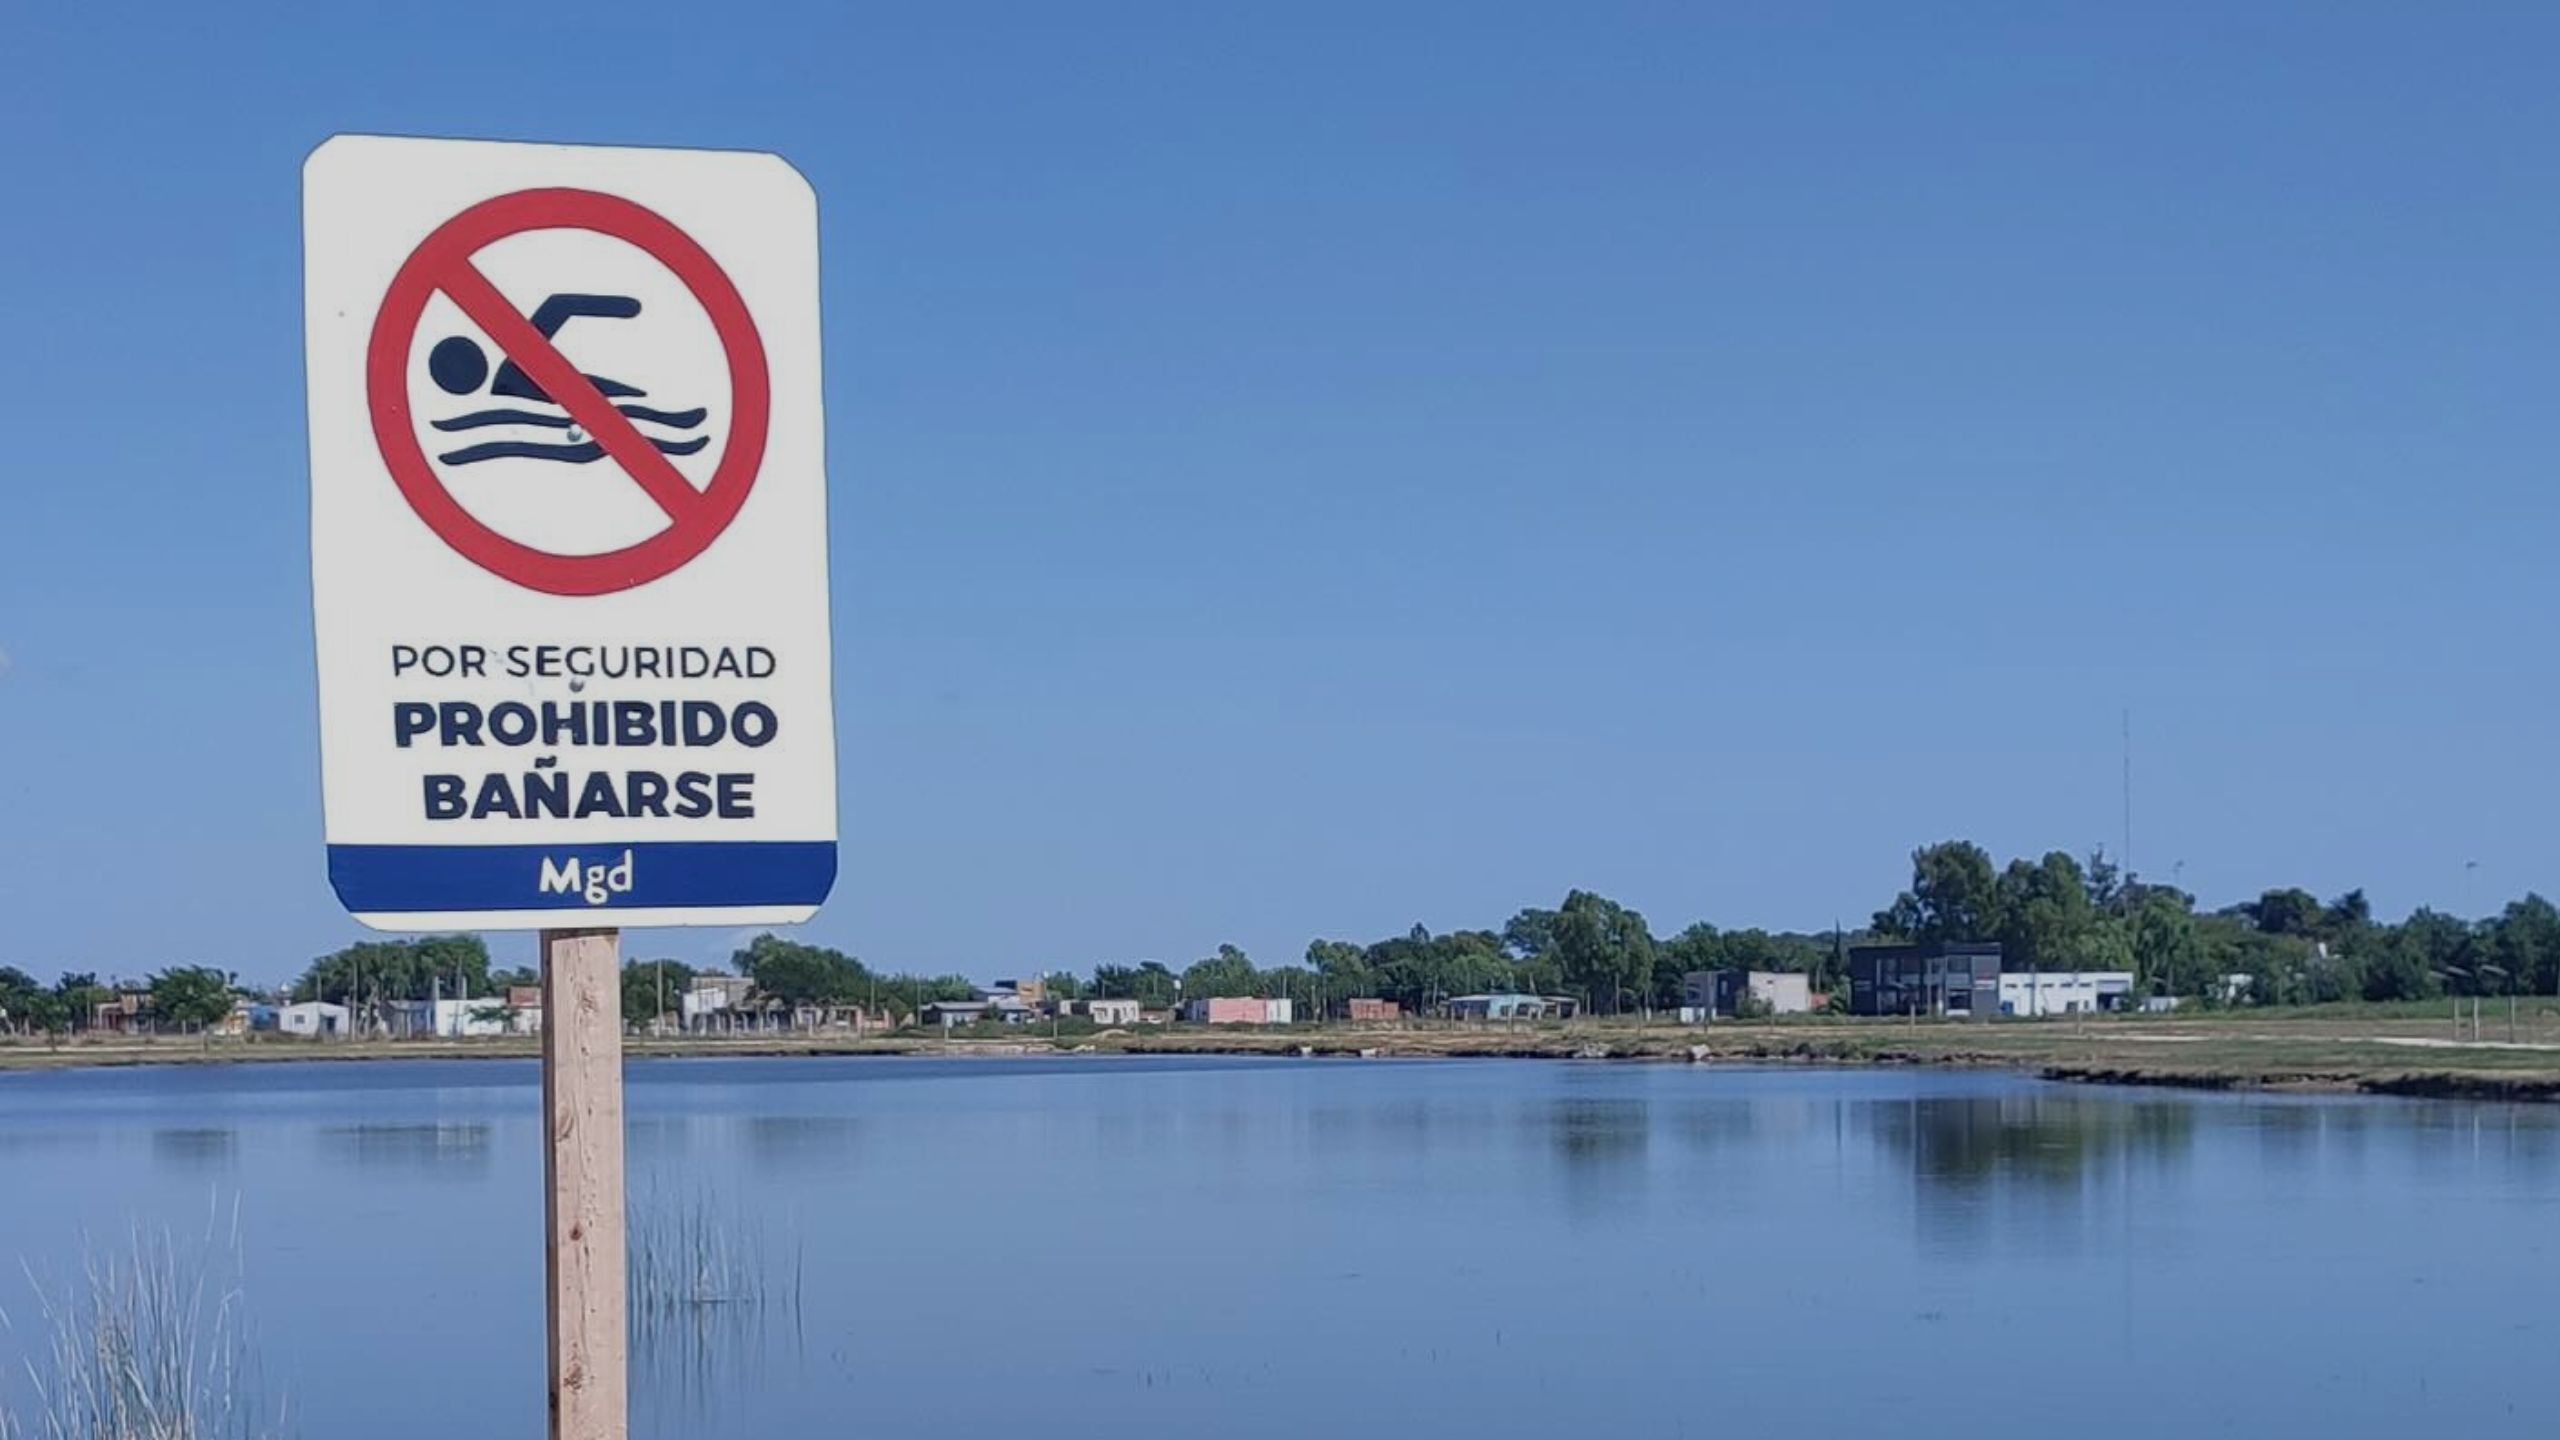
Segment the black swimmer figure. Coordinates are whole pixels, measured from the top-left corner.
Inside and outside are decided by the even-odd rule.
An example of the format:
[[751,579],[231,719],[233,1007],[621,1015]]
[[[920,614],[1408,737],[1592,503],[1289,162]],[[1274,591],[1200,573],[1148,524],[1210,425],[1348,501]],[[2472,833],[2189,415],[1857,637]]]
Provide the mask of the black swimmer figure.
[[[556,404],[512,359],[502,357],[492,381],[488,357],[477,342],[456,334],[438,342],[427,357],[429,374],[439,388],[457,396],[476,393],[486,381],[492,396]],[[580,317],[626,319],[640,315],[641,305],[635,297],[560,293],[547,297],[528,319],[543,338],[552,339],[569,320]],[[511,440],[486,442],[439,455],[441,461],[457,466],[497,458],[533,458],[585,464],[604,455],[602,445],[589,437],[564,445]],[[436,429],[450,432],[500,424],[518,424],[565,430],[574,427],[570,417],[510,408],[495,408],[430,422]],[[694,429],[708,416],[705,408],[669,412],[636,404],[616,404],[616,409],[629,417],[679,429]],[[637,399],[648,392],[601,375],[584,376],[608,400]],[[650,440],[661,453],[691,455],[708,445],[708,435],[685,441]]]

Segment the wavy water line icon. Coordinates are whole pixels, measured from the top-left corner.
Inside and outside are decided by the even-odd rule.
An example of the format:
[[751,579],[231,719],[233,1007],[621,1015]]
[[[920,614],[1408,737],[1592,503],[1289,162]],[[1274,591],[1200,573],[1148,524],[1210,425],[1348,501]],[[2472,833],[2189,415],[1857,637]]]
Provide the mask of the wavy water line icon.
[[[487,440],[436,455],[441,463],[457,466],[513,457],[584,465],[606,456],[605,447],[582,433],[564,409],[556,413],[501,406],[430,421],[431,428],[449,433],[506,425],[569,431],[566,442],[516,438]],[[488,357],[477,342],[459,334],[439,341],[429,354],[428,373],[440,389],[458,396],[477,393],[486,381],[489,395],[557,405],[512,359],[502,359],[492,380]],[[641,303],[634,297],[555,292],[533,311],[529,322],[547,340],[572,318],[630,319],[641,314]],[[614,408],[630,419],[679,430],[697,429],[707,418],[708,409],[665,410],[641,404],[617,403]],[[693,455],[708,446],[710,436],[698,435],[685,440],[645,436],[660,453],[675,456]],[[586,377],[604,397],[636,400],[648,392],[626,383],[591,374]]]

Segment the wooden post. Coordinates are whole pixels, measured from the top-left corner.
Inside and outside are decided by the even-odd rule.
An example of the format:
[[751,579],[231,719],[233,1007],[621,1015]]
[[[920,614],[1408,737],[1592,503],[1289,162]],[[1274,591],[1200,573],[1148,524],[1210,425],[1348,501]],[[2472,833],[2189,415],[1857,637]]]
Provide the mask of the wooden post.
[[549,1429],[550,1440],[627,1440],[626,1281],[624,1159],[618,930],[564,928],[540,932],[544,997],[542,1060],[546,1233]]

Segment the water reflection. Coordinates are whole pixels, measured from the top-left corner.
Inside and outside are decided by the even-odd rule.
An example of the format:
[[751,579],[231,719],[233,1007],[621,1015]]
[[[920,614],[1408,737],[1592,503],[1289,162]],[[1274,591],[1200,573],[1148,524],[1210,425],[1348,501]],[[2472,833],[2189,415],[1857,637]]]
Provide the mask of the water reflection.
[[794,1381],[805,1368],[806,1340],[801,1307],[795,1298],[788,1306],[712,1305],[664,1309],[637,1306],[629,1312],[627,1330],[635,1434],[694,1435],[725,1404],[753,1386]]
[[154,1162],[159,1167],[182,1172],[230,1169],[237,1161],[238,1131],[228,1128],[163,1128],[153,1132],[151,1144]]
[[[2064,1088],[2006,1075],[1561,1065],[1088,1067],[1065,1080],[962,1062],[896,1070],[740,1060],[669,1070],[634,1091],[631,1328],[634,1440],[738,1440],[861,1433],[983,1436],[1025,1426],[1116,1440],[1283,1440],[1321,1428],[1422,1435],[1633,1433],[1839,1434],[1960,1428],[1989,1440],[2049,1434],[2058,1415],[2097,1440],[2168,1434],[2538,1434],[2528,1379],[2550,1329],[2536,1281],[2549,1266],[2560,1109]],[[208,1110],[204,1074],[105,1075],[0,1099],[0,1236],[61,1252],[134,1213],[200,1217],[207,1189],[241,1190],[247,1301],[291,1386],[302,1435],[398,1440],[539,1433],[539,1113],[529,1073],[495,1096],[420,1065],[345,1071],[278,1067],[260,1104]],[[2098,1348],[2093,1364],[2007,1366],[1996,1405],[1939,1404],[1962,1357],[2024,1354],[2061,1335]],[[21,1373],[23,1343],[0,1327],[0,1372]]]
[[1636,1098],[1571,1098],[1552,1102],[1530,1116],[1532,1133],[1541,1133],[1560,1167],[1567,1204],[1577,1216],[1626,1211],[1639,1205],[1646,1194],[1641,1181],[1651,1137],[1651,1123],[1646,1101]]
[[55,1128],[37,1128],[19,1123],[0,1123],[0,1155],[15,1163],[46,1153],[95,1150],[99,1143],[99,1134],[93,1129]]
[[1873,1142],[1880,1157],[1909,1172],[1914,1226],[1932,1249],[1971,1255],[1998,1245],[2021,1244],[2052,1252],[2076,1253],[2094,1243],[2089,1223],[2103,1214],[2122,1218],[2125,1188],[2135,1167],[2157,1175],[2184,1166],[2195,1142],[2196,1106],[2183,1103],[2133,1103],[2103,1095],[2032,1091],[1994,1096],[1938,1096],[1849,1106],[1850,1132]]
[[761,1173],[784,1174],[810,1169],[824,1170],[852,1160],[863,1132],[863,1121],[852,1115],[784,1115],[751,1116],[746,1125],[745,1148],[750,1165]]
[[428,1179],[478,1179],[490,1169],[493,1127],[486,1122],[458,1121],[408,1124],[370,1123],[323,1127],[317,1134],[326,1159],[352,1163],[358,1170],[396,1172]]

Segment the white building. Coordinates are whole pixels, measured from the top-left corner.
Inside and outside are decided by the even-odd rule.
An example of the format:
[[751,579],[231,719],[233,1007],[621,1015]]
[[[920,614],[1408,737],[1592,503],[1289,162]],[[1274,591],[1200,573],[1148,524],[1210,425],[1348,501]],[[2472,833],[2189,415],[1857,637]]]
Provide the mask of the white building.
[[694,977],[691,985],[679,999],[679,1009],[684,1028],[689,1031],[705,1028],[712,1019],[745,1008],[753,984],[747,977],[705,974]]
[[1086,1014],[1098,1025],[1131,1025],[1140,1022],[1141,1003],[1134,999],[1095,999],[1085,1003]]
[[285,1005],[277,1011],[277,1027],[282,1033],[305,1037],[343,1036],[349,1033],[350,1012],[346,1006],[315,1001]]
[[1768,1015],[1806,1014],[1813,1010],[1810,976],[1800,972],[1723,970],[1690,972],[1683,976],[1683,1001],[1679,1018],[1685,1023],[1696,1023],[1714,1016],[1740,1013],[1747,999],[1751,1008]]
[[2129,1009],[2135,976],[2128,972],[2003,972],[1999,978],[1999,1011],[2005,1016],[2047,1016]]

